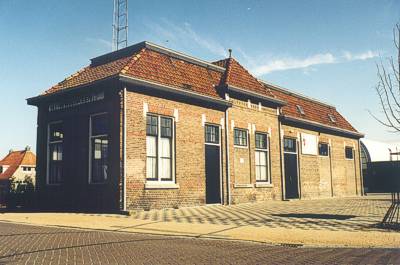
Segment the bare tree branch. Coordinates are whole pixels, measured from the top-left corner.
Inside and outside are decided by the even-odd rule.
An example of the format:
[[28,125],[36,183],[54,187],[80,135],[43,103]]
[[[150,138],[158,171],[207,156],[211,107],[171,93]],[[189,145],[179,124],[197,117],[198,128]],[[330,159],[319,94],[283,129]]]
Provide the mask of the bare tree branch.
[[397,63],[395,63],[393,57],[388,58],[389,66],[387,69],[381,60],[380,64],[376,64],[377,69],[378,83],[375,89],[378,95],[382,111],[384,116],[384,120],[380,119],[369,111],[370,115],[382,125],[391,129],[395,132],[399,133],[400,131],[400,62],[400,23],[397,23],[393,29],[393,41],[395,46],[397,50]]

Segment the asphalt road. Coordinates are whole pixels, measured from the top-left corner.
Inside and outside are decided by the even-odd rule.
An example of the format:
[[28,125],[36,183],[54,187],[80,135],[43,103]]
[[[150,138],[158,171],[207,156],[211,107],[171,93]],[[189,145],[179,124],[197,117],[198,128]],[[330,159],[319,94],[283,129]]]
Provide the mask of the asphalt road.
[[88,231],[60,228],[32,226],[0,222],[0,264],[308,264],[400,264],[400,249],[387,249],[311,248],[287,246],[273,246],[257,243],[233,241],[160,236],[100,231]]

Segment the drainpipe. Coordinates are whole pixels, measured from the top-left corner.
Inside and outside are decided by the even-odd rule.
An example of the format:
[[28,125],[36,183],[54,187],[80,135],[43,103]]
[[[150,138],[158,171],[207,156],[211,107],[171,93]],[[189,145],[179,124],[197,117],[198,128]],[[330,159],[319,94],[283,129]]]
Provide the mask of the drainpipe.
[[123,211],[125,211],[127,210],[126,191],[126,175],[127,177],[126,168],[126,87],[124,87],[123,92]]
[[230,168],[230,155],[229,149],[230,151],[229,144],[229,125],[228,118],[229,120],[228,109],[229,111],[228,107],[225,112],[225,136],[226,156],[226,162],[227,186],[227,191],[228,201],[228,205],[231,205],[231,188],[230,183],[231,185]]
[[281,188],[282,200],[285,200],[285,190],[284,171],[284,157],[282,144],[283,140],[283,138],[281,130],[281,122],[279,118],[281,113],[281,109],[278,107],[277,111],[278,117],[278,127],[279,145],[280,162],[281,180]]
[[358,154],[359,158],[360,180],[360,195],[362,196],[366,195],[364,193],[363,174],[362,168],[361,153],[361,148],[360,139],[358,139]]

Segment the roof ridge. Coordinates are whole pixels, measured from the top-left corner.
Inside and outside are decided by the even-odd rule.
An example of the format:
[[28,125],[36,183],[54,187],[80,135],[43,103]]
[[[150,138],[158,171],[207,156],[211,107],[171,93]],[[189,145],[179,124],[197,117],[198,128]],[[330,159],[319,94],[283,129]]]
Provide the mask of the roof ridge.
[[273,94],[271,90],[272,89],[266,88],[266,87],[263,83],[259,81],[259,79],[252,75],[247,68],[243,66],[240,62],[232,57],[228,58],[230,65],[231,63],[230,61],[233,61],[238,64],[238,66],[242,68],[246,73],[260,85],[260,87],[264,88],[266,94],[270,94],[272,97],[276,98],[276,95]]
[[131,57],[131,58],[127,63],[119,72],[123,74],[127,74],[125,73],[130,70],[130,69],[141,57],[144,52],[145,52],[146,48],[142,48],[141,50],[132,56]]

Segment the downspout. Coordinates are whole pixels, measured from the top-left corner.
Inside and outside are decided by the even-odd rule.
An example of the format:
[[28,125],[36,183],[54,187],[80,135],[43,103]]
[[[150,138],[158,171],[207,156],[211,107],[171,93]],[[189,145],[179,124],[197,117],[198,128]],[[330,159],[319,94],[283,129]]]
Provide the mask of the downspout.
[[359,158],[360,180],[360,195],[362,196],[366,195],[364,193],[363,174],[362,166],[361,155],[361,148],[360,139],[358,139],[358,154]]
[[227,189],[228,205],[231,205],[231,187],[230,182],[231,184],[230,169],[230,157],[229,152],[230,154],[229,141],[229,123],[228,121],[229,117],[228,112],[229,108],[228,107],[225,111],[225,136],[226,156],[226,164],[227,184]]
[[282,145],[283,139],[281,128],[281,122],[279,118],[281,112],[280,108],[277,109],[278,119],[278,124],[279,148],[280,162],[281,180],[281,188],[282,200],[285,200],[285,192],[284,169],[284,158],[283,149]]
[[333,179],[333,169],[332,158],[332,154],[331,141],[329,138],[329,146],[328,144],[329,152],[329,156],[330,170],[330,174],[331,190],[331,197],[334,197]]
[[127,210],[126,191],[126,175],[127,177],[126,168],[126,87],[124,87],[123,92],[123,211],[125,211]]

